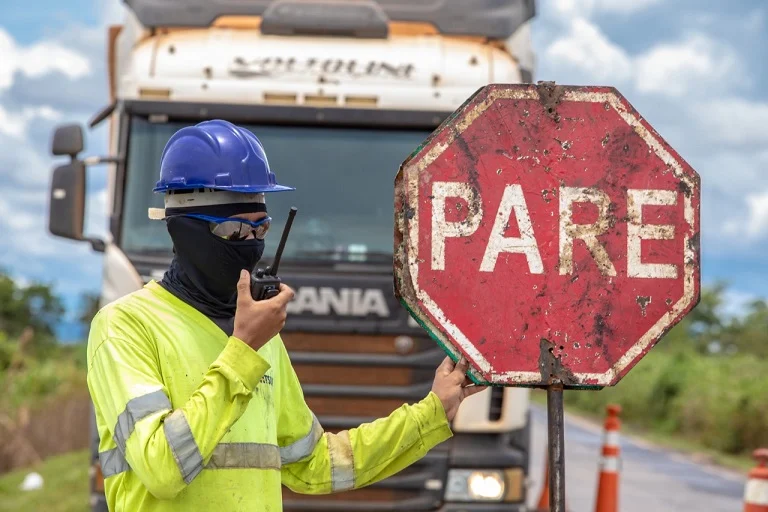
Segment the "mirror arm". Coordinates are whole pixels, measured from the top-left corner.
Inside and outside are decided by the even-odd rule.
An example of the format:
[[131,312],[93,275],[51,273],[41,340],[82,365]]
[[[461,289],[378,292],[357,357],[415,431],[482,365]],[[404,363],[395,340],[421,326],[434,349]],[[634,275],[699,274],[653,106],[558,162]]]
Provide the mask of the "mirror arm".
[[113,101],[113,102],[103,108],[92,117],[88,124],[89,128],[93,129],[105,119],[111,115],[117,106],[117,101]]
[[90,242],[92,249],[96,252],[104,252],[106,248],[106,242],[98,238],[84,238],[84,241]]
[[114,163],[119,164],[124,162],[124,157],[120,156],[108,156],[104,157],[96,156],[91,156],[83,159],[83,161],[86,166],[90,166],[109,163]]

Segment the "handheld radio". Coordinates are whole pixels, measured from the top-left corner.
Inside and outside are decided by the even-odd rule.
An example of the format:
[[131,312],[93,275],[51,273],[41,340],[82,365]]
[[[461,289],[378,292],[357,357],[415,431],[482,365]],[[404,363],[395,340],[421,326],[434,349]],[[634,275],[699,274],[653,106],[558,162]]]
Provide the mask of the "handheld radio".
[[251,275],[251,292],[253,299],[257,301],[271,298],[278,295],[281,280],[277,275],[277,271],[287,238],[295,215],[297,211],[297,207],[291,207],[288,218],[281,237],[273,264],[265,269],[258,268],[255,273]]

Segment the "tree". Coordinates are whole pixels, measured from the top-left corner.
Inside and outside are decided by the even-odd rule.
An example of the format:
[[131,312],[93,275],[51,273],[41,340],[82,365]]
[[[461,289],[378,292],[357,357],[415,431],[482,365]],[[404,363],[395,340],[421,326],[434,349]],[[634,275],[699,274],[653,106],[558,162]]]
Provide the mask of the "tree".
[[86,292],[81,295],[80,302],[81,303],[80,310],[80,314],[78,319],[85,327],[87,331],[90,327],[91,322],[100,309],[100,297],[98,293]]
[[721,312],[726,300],[725,292],[727,287],[724,283],[717,283],[702,289],[700,302],[669,334],[664,345],[668,347],[682,347],[681,343],[694,349],[701,354],[722,354],[747,353],[763,358],[768,358],[768,302],[761,300],[754,301],[743,315],[731,319]]
[[25,286],[20,286],[7,274],[0,271],[0,331],[6,334],[10,338],[17,338],[26,330],[32,329],[34,346],[48,345],[54,342],[54,328],[61,319],[65,311],[64,307],[59,297],[54,294],[50,285],[38,282]]
[[747,314],[740,318],[735,318],[725,326],[719,341],[727,352],[749,353],[764,358],[768,358],[768,303],[764,300],[757,300],[749,305]]
[[49,285],[41,284],[34,284],[21,290],[19,294],[19,300],[25,313],[26,326],[32,327],[36,332],[43,333],[51,337],[54,333],[54,327],[61,319],[65,312],[65,309],[59,297],[54,294]]
[[681,321],[679,325],[675,328],[688,343],[692,344],[696,351],[703,354],[709,353],[711,344],[719,342],[724,326],[720,310],[723,303],[723,297],[726,287],[724,283],[717,283],[701,290],[701,296],[699,304]]

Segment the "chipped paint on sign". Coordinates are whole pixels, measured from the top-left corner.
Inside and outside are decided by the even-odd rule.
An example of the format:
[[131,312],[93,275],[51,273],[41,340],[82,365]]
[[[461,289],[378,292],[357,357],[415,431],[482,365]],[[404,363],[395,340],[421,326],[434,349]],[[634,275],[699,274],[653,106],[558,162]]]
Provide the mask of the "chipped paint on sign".
[[[481,206],[476,196],[476,190],[466,183],[446,182],[435,182],[432,186],[432,194],[434,207],[432,213],[432,246],[431,257],[433,270],[443,270],[445,261],[444,250],[446,238],[460,237],[470,235],[478,228],[482,215]],[[446,201],[449,197],[455,201],[462,200],[466,202],[469,210],[464,221],[446,222]],[[453,210],[460,211],[462,203],[456,202]]]
[[[596,188],[582,188],[561,186],[560,196],[559,263],[560,275],[573,274],[573,251],[574,239],[581,239],[587,247],[601,273],[605,275],[616,276],[616,271],[605,249],[598,239],[610,229],[612,222],[609,216],[610,198],[606,193]],[[590,203],[597,206],[597,221],[591,224],[574,224],[572,207],[575,203]]]
[[655,343],[699,301],[699,177],[613,88],[516,84],[487,86],[476,93],[403,163],[395,182],[395,292],[410,313],[454,359],[466,354],[471,363],[471,375],[477,382],[540,386],[559,381],[569,387],[600,387],[615,384]]
[[668,190],[628,190],[628,272],[629,277],[652,278],[676,278],[678,274],[678,266],[673,263],[642,263],[641,258],[641,243],[642,239],[651,240],[673,240],[675,225],[663,224],[647,224],[642,222],[642,209],[643,205],[670,206],[676,205],[677,199],[677,192]]

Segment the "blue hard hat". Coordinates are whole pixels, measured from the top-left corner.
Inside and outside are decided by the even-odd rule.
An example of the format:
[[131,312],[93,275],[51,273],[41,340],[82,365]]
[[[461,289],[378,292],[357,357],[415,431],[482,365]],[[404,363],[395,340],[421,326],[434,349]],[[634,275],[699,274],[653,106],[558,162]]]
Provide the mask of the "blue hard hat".
[[296,188],[277,184],[275,174],[271,172],[265,152],[258,138],[248,130],[223,120],[211,120],[178,130],[168,141],[161,156],[160,177],[153,191],[158,192],[207,188],[232,192],[253,193],[263,193],[294,190]]

